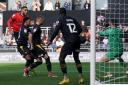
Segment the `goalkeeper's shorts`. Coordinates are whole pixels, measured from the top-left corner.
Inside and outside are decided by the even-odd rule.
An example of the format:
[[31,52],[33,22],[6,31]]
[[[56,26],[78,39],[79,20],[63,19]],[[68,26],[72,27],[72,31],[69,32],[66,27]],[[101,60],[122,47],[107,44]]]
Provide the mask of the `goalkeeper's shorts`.
[[109,52],[106,54],[109,59],[112,60],[116,58],[118,58],[122,56],[123,52]]

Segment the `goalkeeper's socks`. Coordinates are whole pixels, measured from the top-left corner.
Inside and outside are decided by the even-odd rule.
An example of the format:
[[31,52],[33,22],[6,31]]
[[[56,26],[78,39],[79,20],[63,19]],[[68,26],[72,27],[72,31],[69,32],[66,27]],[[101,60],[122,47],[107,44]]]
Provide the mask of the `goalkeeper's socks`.
[[122,58],[119,58],[120,65],[124,67],[126,67],[126,64]]

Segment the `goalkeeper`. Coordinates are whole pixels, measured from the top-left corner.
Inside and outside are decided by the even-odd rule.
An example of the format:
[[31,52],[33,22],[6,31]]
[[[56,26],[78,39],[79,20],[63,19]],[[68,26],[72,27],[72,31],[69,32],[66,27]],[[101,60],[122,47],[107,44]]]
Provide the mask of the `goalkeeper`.
[[[117,21],[113,19],[112,18],[109,22],[109,26],[111,27],[109,27],[104,31],[103,32],[99,32],[99,36],[102,37],[107,36],[109,40],[109,48],[107,54],[103,56],[100,60],[100,62],[109,62],[111,60],[115,60],[113,59],[117,58],[122,66],[124,66],[124,61],[121,57],[123,53],[123,43],[122,39],[123,37],[123,33],[121,29],[117,27]],[[106,76],[103,77],[110,77],[113,75],[108,72]]]

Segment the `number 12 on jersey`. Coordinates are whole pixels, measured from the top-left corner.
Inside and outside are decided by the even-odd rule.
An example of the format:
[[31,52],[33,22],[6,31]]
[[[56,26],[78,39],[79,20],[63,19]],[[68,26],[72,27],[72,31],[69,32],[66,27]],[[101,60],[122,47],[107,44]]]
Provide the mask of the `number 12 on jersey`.
[[67,25],[70,31],[70,33],[77,33],[76,29],[76,25],[73,23],[67,23]]

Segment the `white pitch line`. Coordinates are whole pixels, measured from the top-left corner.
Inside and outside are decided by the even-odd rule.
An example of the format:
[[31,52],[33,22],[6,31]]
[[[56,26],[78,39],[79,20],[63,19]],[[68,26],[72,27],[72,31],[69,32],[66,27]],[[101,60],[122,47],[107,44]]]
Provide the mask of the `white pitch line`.
[[109,82],[120,79],[125,78],[127,78],[127,76],[121,76],[123,77],[119,77],[112,79],[102,82],[100,83],[104,83],[102,84]]

